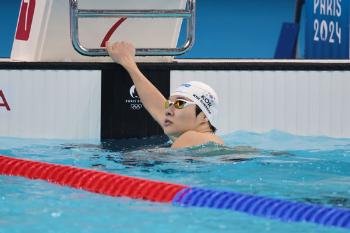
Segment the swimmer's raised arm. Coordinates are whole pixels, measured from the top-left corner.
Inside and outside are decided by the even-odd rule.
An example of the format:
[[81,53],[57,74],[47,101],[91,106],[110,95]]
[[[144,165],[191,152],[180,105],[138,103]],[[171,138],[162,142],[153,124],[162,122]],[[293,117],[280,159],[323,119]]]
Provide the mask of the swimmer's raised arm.
[[157,122],[163,127],[164,117],[165,119],[164,110],[164,103],[166,99],[160,92],[142,73],[137,66],[135,59],[135,49],[133,45],[129,43],[125,42],[118,42],[114,43],[107,43],[107,50],[110,56],[113,60],[121,65],[126,69],[135,85],[137,91],[142,103],[146,109]]

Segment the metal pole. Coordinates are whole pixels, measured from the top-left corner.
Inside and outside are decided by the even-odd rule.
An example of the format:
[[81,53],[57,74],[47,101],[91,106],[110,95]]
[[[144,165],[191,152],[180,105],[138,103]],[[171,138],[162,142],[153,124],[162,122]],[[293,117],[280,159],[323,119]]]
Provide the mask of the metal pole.
[[183,54],[193,46],[195,38],[195,0],[188,0],[185,10],[179,10],[175,9],[169,10],[100,10],[82,9],[78,9],[78,0],[70,0],[70,31],[72,44],[75,50],[79,53],[86,56],[108,56],[108,54],[104,48],[86,48],[80,43],[79,36],[79,29],[78,18],[102,18],[119,17],[142,18],[183,18],[187,20],[186,40],[183,46],[179,48],[136,48],[136,56],[175,56]]

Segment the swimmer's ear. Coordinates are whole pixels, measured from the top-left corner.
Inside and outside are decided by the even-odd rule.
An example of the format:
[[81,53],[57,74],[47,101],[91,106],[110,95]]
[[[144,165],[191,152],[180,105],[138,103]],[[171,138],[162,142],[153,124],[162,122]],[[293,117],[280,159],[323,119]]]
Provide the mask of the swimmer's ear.
[[203,123],[209,122],[209,120],[206,115],[202,112],[199,114],[201,116],[201,120],[203,120]]

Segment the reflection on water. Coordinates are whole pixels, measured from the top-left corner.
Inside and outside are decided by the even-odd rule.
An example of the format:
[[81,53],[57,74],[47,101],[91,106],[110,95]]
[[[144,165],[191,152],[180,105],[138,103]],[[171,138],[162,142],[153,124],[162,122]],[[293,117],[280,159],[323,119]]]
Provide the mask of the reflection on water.
[[159,136],[150,138],[119,140],[102,140],[100,144],[66,144],[62,145],[62,150],[67,150],[88,151],[89,157],[91,163],[90,167],[100,170],[115,171],[136,167],[140,168],[142,172],[148,173],[153,171],[167,174],[176,173],[184,174],[199,173],[203,173],[203,167],[207,164],[233,164],[250,160],[257,158],[267,158],[279,156],[292,156],[292,153],[285,151],[280,151],[262,150],[249,145],[239,146],[232,146],[220,145],[212,142],[202,145],[187,148],[175,149],[170,148],[171,144],[166,136]]
[[127,162],[136,163],[133,165],[137,165],[141,162],[145,164],[146,161],[151,161],[155,164],[164,163],[174,163],[178,162],[195,163],[213,163],[234,162],[238,162],[243,161],[257,157],[261,155],[261,153],[258,149],[251,147],[233,147],[233,148],[212,143],[206,144],[189,148],[175,149],[167,147],[157,147],[149,149],[136,150],[123,153],[123,163],[129,163]]

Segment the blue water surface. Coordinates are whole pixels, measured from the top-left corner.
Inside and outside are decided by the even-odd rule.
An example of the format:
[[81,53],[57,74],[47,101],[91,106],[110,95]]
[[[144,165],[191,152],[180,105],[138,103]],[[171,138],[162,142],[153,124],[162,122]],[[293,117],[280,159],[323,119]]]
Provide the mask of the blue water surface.
[[[92,169],[197,187],[251,194],[340,208],[350,208],[350,139],[340,139],[325,137],[308,137],[296,136],[277,131],[265,133],[235,132],[223,137],[226,146],[211,144],[191,148],[175,150],[170,149],[166,139],[159,137],[144,139],[89,141],[48,140],[0,138],[0,154],[15,157]],[[348,232],[343,229],[320,226],[309,223],[292,223],[273,220],[225,210],[174,207],[170,204],[161,204],[125,198],[114,198],[51,184],[44,181],[33,180],[17,177],[0,176],[0,232],[157,232],[288,232]]]

